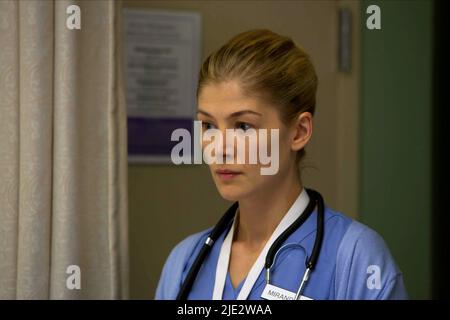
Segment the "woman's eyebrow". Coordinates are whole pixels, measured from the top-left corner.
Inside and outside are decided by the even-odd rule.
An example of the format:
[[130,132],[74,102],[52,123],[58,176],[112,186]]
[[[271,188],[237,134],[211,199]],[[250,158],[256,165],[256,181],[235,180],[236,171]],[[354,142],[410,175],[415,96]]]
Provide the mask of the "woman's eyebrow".
[[203,114],[209,117],[214,118],[212,115],[205,111],[200,109],[198,109],[197,112],[197,114]]
[[242,111],[238,111],[233,113],[228,116],[228,118],[236,117],[246,114],[252,114],[260,116],[262,116],[262,114],[254,111],[252,110],[240,110]]
[[[239,110],[241,111],[234,112],[230,114],[227,118],[232,118],[240,116],[246,114],[253,114],[258,116],[262,116],[262,114],[252,110]],[[197,112],[203,114],[212,118],[214,118],[212,115],[205,111],[200,109],[198,109]]]

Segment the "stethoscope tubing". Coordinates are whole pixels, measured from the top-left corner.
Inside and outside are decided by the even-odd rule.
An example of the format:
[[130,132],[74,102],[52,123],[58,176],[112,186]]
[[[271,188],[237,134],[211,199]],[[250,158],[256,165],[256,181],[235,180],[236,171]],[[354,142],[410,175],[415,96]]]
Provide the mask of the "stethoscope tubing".
[[[308,204],[304,211],[297,220],[288,227],[274,242],[271,246],[266,257],[265,263],[266,273],[266,282],[270,284],[270,270],[273,264],[275,255],[286,239],[306,221],[312,213],[317,204],[318,211],[317,218],[317,224],[316,237],[311,255],[306,261],[306,269],[303,275],[300,286],[294,298],[299,300],[309,278],[310,273],[314,268],[318,259],[323,239],[324,229],[324,204],[322,196],[317,191],[310,189],[306,189],[310,199]],[[195,260],[190,269],[187,276],[182,285],[176,300],[186,300],[202,265],[214,244],[220,236],[229,226],[235,217],[235,213],[238,207],[238,202],[235,202],[224,214],[208,236]]]

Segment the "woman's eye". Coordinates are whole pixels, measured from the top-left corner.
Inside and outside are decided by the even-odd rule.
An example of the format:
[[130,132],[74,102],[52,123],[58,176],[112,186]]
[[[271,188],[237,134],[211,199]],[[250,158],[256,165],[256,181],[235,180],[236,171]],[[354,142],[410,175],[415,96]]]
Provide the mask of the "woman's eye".
[[246,131],[254,127],[248,123],[242,122],[241,122],[237,124],[237,129],[243,129],[241,130]]
[[215,129],[214,128],[216,127],[212,124],[207,122],[202,122],[202,126],[203,130]]

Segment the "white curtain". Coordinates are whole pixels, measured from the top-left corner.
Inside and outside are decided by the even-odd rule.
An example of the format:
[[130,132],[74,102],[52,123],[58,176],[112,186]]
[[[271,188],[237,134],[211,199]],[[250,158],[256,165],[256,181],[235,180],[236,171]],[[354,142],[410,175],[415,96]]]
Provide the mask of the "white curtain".
[[[1,0],[0,5],[0,299],[126,299],[128,279],[126,161],[126,118],[122,88],[120,29],[120,1],[79,1],[51,0],[9,1]],[[67,7],[74,4],[81,8],[81,30],[71,30],[66,27]],[[81,288],[73,288],[79,279]],[[79,268],[79,274],[72,268]]]

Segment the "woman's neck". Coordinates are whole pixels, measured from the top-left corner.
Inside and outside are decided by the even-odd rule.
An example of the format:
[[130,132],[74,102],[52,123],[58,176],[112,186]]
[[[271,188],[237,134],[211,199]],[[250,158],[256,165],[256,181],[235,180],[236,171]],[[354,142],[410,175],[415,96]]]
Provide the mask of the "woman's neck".
[[239,200],[239,206],[238,223],[234,237],[234,241],[241,242],[250,247],[257,249],[264,246],[286,213],[298,197],[302,190],[302,186],[299,178],[295,175],[291,175],[292,179],[283,179],[278,187],[276,193],[271,190],[259,194],[247,199]]

